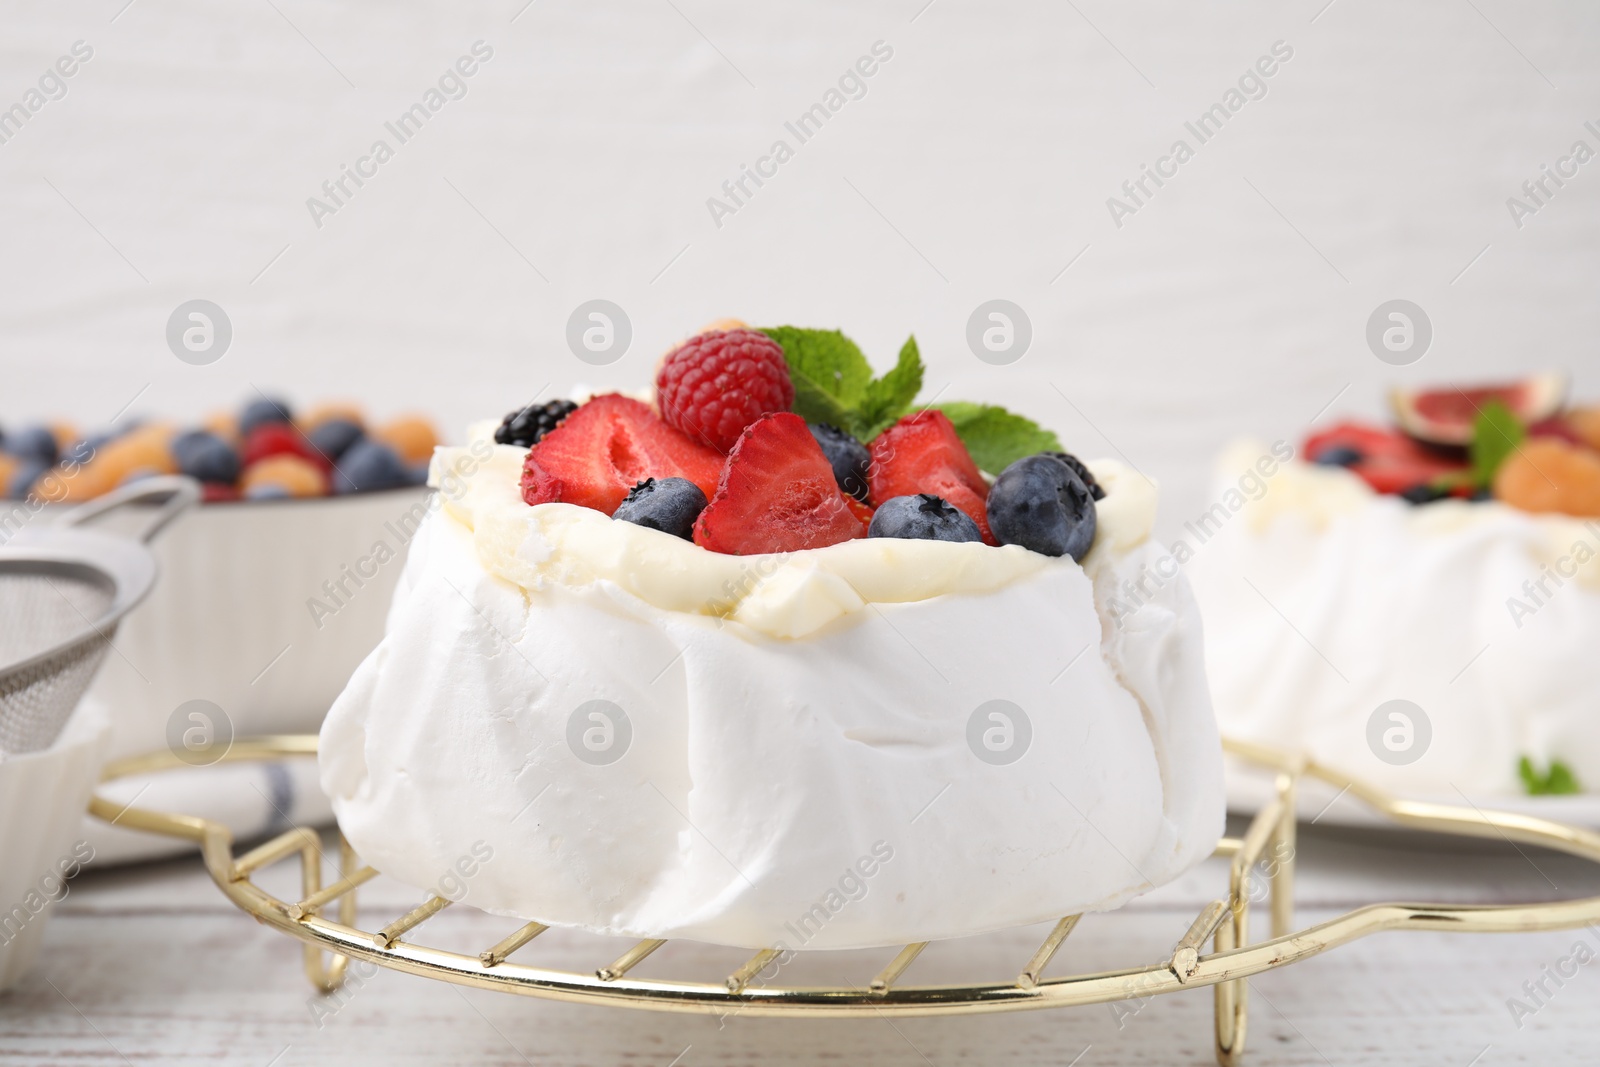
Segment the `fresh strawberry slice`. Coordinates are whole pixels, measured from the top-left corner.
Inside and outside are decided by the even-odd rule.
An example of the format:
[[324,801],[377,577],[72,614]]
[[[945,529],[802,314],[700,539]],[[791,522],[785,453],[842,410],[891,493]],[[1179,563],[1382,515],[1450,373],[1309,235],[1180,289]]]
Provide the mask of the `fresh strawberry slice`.
[[644,403],[615,393],[592,398],[529,449],[521,482],[523,498],[530,505],[560,501],[589,507],[611,516],[631,488],[647,478],[685,477],[709,496],[716,490],[724,458],[711,448],[694,441],[667,425]]
[[845,493],[846,503],[852,513],[865,525],[869,527],[876,509],[872,506],[862,502]]
[[1364,479],[1375,492],[1392,494],[1430,483],[1443,476],[1463,471],[1467,466],[1459,460],[1446,457],[1425,447],[1401,432],[1358,422],[1343,422],[1309,437],[1304,446],[1304,457],[1313,462],[1338,450],[1354,457],[1346,465],[1351,471]]
[[767,415],[748,426],[733,446],[714,496],[695,522],[694,543],[713,551],[740,555],[792,551],[822,547],[866,535],[866,528],[838,487],[831,466],[802,417],[788,412]]
[[986,505],[988,486],[945,413],[931,409],[906,416],[877,436],[870,444],[869,488],[871,499],[880,504],[894,497],[922,493],[937,495],[975,520],[986,544],[997,544],[988,527]]
[[1418,486],[1430,484],[1442,476],[1467,470],[1464,465],[1426,456],[1413,458],[1373,456],[1350,467],[1351,471],[1364,479],[1375,492],[1387,494],[1397,494]]
[[1336,448],[1353,450],[1364,459],[1375,456],[1406,457],[1415,455],[1419,449],[1416,443],[1399,431],[1356,421],[1344,421],[1311,435],[1306,439],[1303,451],[1306,459],[1314,463],[1325,453]]

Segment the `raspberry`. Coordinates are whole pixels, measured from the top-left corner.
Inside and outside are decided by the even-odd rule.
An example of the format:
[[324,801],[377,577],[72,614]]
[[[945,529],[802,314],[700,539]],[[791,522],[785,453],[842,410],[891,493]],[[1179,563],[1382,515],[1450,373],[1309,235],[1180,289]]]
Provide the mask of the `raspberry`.
[[664,420],[675,429],[726,454],[731,449],[744,429],[765,415],[790,410],[795,396],[781,346],[763,333],[747,329],[704,332],[681,345],[665,358],[656,376],[658,407]]

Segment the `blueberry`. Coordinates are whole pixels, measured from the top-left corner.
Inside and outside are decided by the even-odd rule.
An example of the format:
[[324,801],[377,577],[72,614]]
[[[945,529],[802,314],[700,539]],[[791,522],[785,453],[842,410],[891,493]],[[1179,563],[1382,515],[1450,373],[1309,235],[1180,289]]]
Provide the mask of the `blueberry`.
[[841,491],[864,503],[868,501],[868,477],[870,454],[865,445],[849,433],[827,424],[811,423],[808,427],[831,465],[837,483]]
[[241,440],[257,427],[269,423],[288,423],[292,421],[291,409],[285,401],[261,397],[246,405],[239,419],[238,430]]
[[335,492],[341,494],[391,489],[411,485],[410,473],[395,451],[387,445],[370,439],[364,439],[351,446],[338,463],[334,473]]
[[17,457],[36,461],[46,465],[53,465],[59,458],[58,443],[52,431],[44,427],[32,427],[10,435],[6,443],[9,452]]
[[1343,446],[1335,446],[1322,450],[1313,461],[1316,465],[1349,467],[1361,462],[1365,457],[1363,453],[1353,447]]
[[533,403],[507,414],[495,432],[494,439],[497,443],[529,447],[540,440],[577,409],[578,405],[570,400],[554,400],[543,404]]
[[89,462],[95,455],[101,442],[97,444],[95,438],[89,438],[76,441],[61,453],[60,463],[81,466]]
[[173,440],[171,450],[181,472],[205,483],[232,484],[238,479],[241,467],[239,456],[225,441],[216,434],[203,430],[193,430],[182,434]]
[[1469,498],[1471,501],[1478,502],[1491,501],[1495,499],[1492,488],[1488,487],[1482,487],[1475,490]]
[[1106,493],[1083,462],[1072,454],[1064,452],[1047,452],[1042,454],[1058,459],[1067,465],[1079,478],[1089,490],[1094,500],[1098,501],[1105,498]]
[[1414,505],[1425,505],[1446,499],[1451,496],[1450,491],[1424,483],[1409,488],[1398,494],[1401,498]]
[[1001,544],[1015,544],[1048,556],[1069,556],[1080,561],[1093,544],[1096,528],[1096,510],[1091,491],[1069,466],[1052,456],[1040,454],[1016,460],[1001,473],[988,495],[987,515],[991,531]]
[[875,512],[868,531],[868,537],[922,539],[955,542],[982,542],[981,532],[973,519],[938,496],[930,494],[916,494],[895,497],[883,503]]
[[364,430],[360,425],[349,419],[335,417],[327,419],[319,424],[307,434],[307,440],[315,450],[323,455],[331,462],[336,462],[358,441],[364,437]]
[[687,539],[691,538],[695,520],[707,505],[707,499],[702,490],[692,482],[679,476],[660,479],[647,479],[634,486],[613,514],[613,518]]

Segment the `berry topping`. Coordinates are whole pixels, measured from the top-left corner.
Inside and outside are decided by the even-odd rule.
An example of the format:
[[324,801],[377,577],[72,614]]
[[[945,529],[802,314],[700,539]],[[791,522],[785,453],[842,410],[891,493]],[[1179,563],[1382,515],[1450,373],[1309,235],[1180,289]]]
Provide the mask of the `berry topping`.
[[1344,459],[1343,452],[1355,452],[1359,458],[1345,466],[1365,480],[1375,492],[1391,494],[1399,493],[1417,486],[1430,484],[1442,477],[1460,475],[1468,469],[1463,461],[1439,455],[1402,433],[1357,422],[1344,422],[1312,435],[1305,443],[1304,454],[1310,462],[1322,464],[1330,452]]
[[1579,439],[1590,448],[1600,450],[1600,405],[1572,409],[1565,414],[1564,422]]
[[54,464],[59,457],[59,444],[56,436],[48,427],[31,427],[14,434],[5,440],[5,446],[10,453],[19,458],[36,461],[46,466]]
[[336,416],[321,421],[306,433],[307,441],[317,453],[336,463],[352,445],[363,438],[364,430],[360,423],[344,417]]
[[249,499],[268,499],[282,497],[312,497],[324,495],[327,491],[327,477],[323,468],[297,455],[282,453],[267,457],[251,465],[245,470],[241,482],[243,495]]
[[560,501],[588,507],[613,515],[632,487],[649,478],[685,477],[709,497],[716,491],[724,460],[718,452],[693,440],[669,426],[644,403],[615,393],[590,399],[532,447],[525,461],[521,486],[524,500],[531,505]]
[[1335,445],[1326,448],[1319,453],[1313,461],[1316,465],[1346,467],[1351,467],[1359,463],[1365,458],[1363,453],[1357,448],[1341,445]]
[[891,498],[876,510],[868,532],[869,537],[923,539],[956,542],[982,542],[982,535],[976,523],[968,515],[933,494],[917,494]]
[[534,403],[507,414],[495,432],[494,439],[496,443],[526,447],[530,447],[556,428],[567,417],[577,410],[579,405],[569,400],[554,400],[542,404]]
[[1530,512],[1556,512],[1583,517],[1600,516],[1600,454],[1587,448],[1571,446],[1556,437],[1529,438],[1500,465],[1493,482],[1494,495],[1501,501]]
[[1093,544],[1096,528],[1096,510],[1090,490],[1072,470],[1049,455],[1039,454],[1015,461],[1000,474],[989,494],[987,504],[990,527],[1001,544],[1015,544],[1051,557],[1067,555],[1080,562]]
[[1563,405],[1567,389],[1566,377],[1556,372],[1534,376],[1519,382],[1466,388],[1448,387],[1434,390],[1412,391],[1396,388],[1391,395],[1391,402],[1400,426],[1414,438],[1427,443],[1445,446],[1464,446],[1472,442],[1475,422],[1480,412],[1493,402],[1503,403],[1522,424],[1536,423],[1556,415]]
[[325,467],[329,466],[329,460],[316,452],[303,434],[290,423],[269,422],[258,425],[246,435],[241,451],[242,462],[246,468],[269,456],[284,454],[294,455]]
[[692,482],[679,476],[659,479],[649,478],[634,486],[613,514],[613,518],[663,532],[686,540],[691,539],[695,521],[707,504],[706,495]]
[[341,459],[334,471],[333,483],[335,492],[344,494],[392,489],[414,484],[415,479],[395,450],[387,444],[371,439],[364,439],[351,446]]
[[172,441],[171,450],[181,472],[201,482],[232,485],[239,477],[241,466],[238,454],[217,435],[205,430],[194,430],[179,435]]
[[1104,499],[1106,495],[1105,490],[1099,484],[1085,464],[1075,456],[1067,452],[1053,451],[1042,453],[1064,462],[1079,478],[1089,490],[1094,500],[1098,501]]
[[394,419],[373,431],[372,438],[390,446],[405,464],[412,465],[424,464],[429,461],[439,441],[430,422],[421,416],[411,415]]
[[866,446],[852,435],[831,425],[812,423],[809,428],[833,469],[840,490],[864,504],[869,498],[868,480],[871,455]]
[[872,440],[869,479],[871,499],[885,501],[896,497],[923,493],[934,494],[967,514],[978,526],[986,543],[995,544],[984,505],[989,489],[949,419],[942,411],[932,409],[905,416]]
[[238,419],[237,433],[242,437],[246,437],[259,426],[276,423],[289,424],[292,420],[291,409],[285,401],[262,397],[248,403]]
[[1409,488],[1397,494],[1406,502],[1416,505],[1421,505],[1433,503],[1449,498],[1454,494],[1448,489],[1430,484],[1420,484]]
[[766,414],[789,411],[796,397],[782,347],[767,335],[751,329],[706,332],[689,339],[665,357],[656,376],[657,402],[663,418],[671,427],[726,454],[734,445],[743,430]]
[[836,483],[830,463],[801,417],[785,412],[762,417],[743,432],[732,448],[716,492],[694,526],[694,543],[713,551],[742,555],[817,548],[864,536],[867,530]]

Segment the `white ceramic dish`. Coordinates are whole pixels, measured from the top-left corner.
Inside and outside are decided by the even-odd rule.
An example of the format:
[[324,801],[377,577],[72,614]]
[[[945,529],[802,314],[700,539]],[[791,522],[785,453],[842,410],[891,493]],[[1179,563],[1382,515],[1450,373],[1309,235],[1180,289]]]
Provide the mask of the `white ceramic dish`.
[[[317,732],[328,708],[358,664],[382,637],[385,616],[411,534],[430,504],[428,491],[418,488],[341,497],[201,505],[178,519],[151,545],[162,573],[149,598],[126,617],[86,699],[107,708],[113,724],[106,758],[112,759],[219,737]],[[264,788],[259,767],[212,768],[204,778],[217,798],[261,795],[260,811],[242,812],[234,831],[246,836],[282,819],[327,821],[332,813],[310,777],[294,772]],[[155,856],[172,850],[169,843],[86,819],[83,833],[102,863]],[[127,779],[130,796],[154,779]]]

